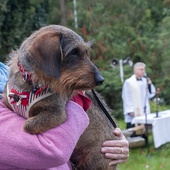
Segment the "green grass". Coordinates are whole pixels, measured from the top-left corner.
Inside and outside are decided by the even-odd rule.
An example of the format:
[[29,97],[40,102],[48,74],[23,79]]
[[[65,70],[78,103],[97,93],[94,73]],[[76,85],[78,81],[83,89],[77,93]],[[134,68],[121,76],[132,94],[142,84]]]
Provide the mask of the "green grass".
[[[121,170],[170,170],[170,143],[168,143],[164,145],[159,148],[155,149],[152,137],[152,133],[149,133],[149,152],[148,151],[148,147],[136,148],[130,148],[130,152],[128,161],[126,163],[120,164],[118,169]],[[122,130],[125,129],[125,123],[122,121],[124,120],[117,120],[119,126]],[[167,135],[169,135],[168,133]],[[147,154],[149,153],[149,155]]]
[[141,148],[130,149],[130,155],[128,160],[126,163],[122,164],[119,165],[119,170],[156,170],[170,170],[170,160],[169,162],[170,156],[170,144],[167,144],[158,149],[153,148],[153,144],[150,148],[149,155],[148,157],[148,151],[147,147]]

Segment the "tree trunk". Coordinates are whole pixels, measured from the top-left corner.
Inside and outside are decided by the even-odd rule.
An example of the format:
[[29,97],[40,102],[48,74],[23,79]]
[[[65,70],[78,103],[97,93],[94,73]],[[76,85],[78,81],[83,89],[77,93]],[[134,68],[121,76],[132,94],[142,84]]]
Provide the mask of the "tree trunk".
[[60,6],[60,10],[61,22],[60,20],[61,25],[66,26],[67,23],[66,18],[66,9],[65,0],[59,0]]

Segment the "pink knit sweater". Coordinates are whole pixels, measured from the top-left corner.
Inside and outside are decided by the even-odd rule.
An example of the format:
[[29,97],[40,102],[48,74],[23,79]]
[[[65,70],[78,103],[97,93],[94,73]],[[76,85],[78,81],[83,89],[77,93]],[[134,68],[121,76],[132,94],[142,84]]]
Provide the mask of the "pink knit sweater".
[[25,119],[14,113],[4,106],[1,100],[0,103],[0,170],[4,169],[9,170],[24,170],[28,169],[33,170],[71,170],[71,165],[69,161],[70,157],[75,146],[79,138],[84,131],[88,125],[89,121],[88,117],[85,111],[77,104],[72,101],[68,102],[66,109],[68,115],[67,121],[61,125],[42,134],[35,135],[31,135],[27,133],[23,130],[23,126],[25,121]]

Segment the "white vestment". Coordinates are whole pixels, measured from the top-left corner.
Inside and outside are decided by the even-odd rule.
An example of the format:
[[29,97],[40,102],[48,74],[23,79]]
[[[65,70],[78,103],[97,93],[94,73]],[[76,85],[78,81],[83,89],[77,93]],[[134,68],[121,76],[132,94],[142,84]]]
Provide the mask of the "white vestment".
[[150,110],[149,99],[155,96],[156,92],[155,93],[155,88],[153,84],[151,84],[151,94],[149,91],[146,78],[142,77],[141,79],[142,79],[141,81],[137,81],[136,77],[137,76],[133,75],[131,77],[126,80],[125,80],[122,91],[123,107],[124,112],[125,120],[126,123],[130,123],[132,121],[133,117],[134,116],[130,116],[127,114],[133,112],[135,116],[140,116],[146,114],[144,113],[149,114],[150,112]]

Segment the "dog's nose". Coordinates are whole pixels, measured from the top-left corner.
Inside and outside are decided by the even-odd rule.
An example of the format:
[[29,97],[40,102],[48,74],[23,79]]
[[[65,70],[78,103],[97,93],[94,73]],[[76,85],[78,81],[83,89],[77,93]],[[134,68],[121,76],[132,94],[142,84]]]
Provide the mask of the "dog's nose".
[[104,79],[101,74],[97,74],[95,77],[95,81],[97,86],[103,83],[104,81]]

